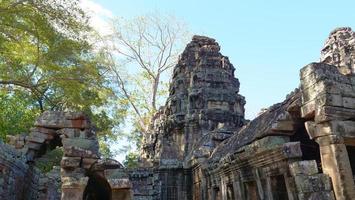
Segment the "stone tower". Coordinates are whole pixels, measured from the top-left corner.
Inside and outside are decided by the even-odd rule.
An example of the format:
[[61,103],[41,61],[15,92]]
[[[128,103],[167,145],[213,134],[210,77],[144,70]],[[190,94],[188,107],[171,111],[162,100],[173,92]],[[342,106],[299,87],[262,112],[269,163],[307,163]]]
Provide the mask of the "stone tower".
[[144,136],[143,155],[144,160],[159,166],[165,165],[181,167],[191,152],[199,148],[201,144],[210,145],[213,150],[213,144],[207,140],[201,143],[202,139],[207,137],[216,132],[223,135],[228,135],[240,128],[244,123],[244,107],[245,101],[244,97],[238,94],[240,85],[238,79],[234,77],[234,73],[235,69],[229,61],[228,57],[224,56],[220,53],[220,45],[213,39],[202,36],[194,36],[191,41],[186,47],[173,71],[173,75],[169,91],[169,96],[165,105],[154,118],[150,133]]
[[321,52],[321,62],[336,66],[338,67],[339,71],[343,74],[351,74],[355,73],[355,48],[354,50],[355,42],[355,34],[350,27],[342,27],[338,28],[331,32]]

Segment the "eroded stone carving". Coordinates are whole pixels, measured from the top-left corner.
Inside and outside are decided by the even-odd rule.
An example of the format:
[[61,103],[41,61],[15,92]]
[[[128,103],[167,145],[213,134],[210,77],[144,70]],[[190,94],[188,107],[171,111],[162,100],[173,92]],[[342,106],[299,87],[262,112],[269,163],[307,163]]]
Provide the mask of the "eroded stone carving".
[[320,60],[325,63],[336,66],[342,74],[348,74],[355,73],[355,48],[354,50],[355,42],[355,34],[350,27],[341,27],[343,28],[338,28],[331,32],[321,52],[321,56]]

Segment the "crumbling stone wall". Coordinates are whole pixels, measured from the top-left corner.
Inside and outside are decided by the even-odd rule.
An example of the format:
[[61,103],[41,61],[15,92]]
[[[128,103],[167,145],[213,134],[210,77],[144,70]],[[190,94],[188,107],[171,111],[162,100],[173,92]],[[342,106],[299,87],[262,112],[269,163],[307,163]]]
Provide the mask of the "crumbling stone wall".
[[25,157],[15,150],[9,146],[0,142],[0,182],[0,199],[6,199],[13,200],[20,199],[24,198],[24,194],[25,183],[28,182],[26,176],[27,170],[28,172],[28,167],[25,163]]
[[157,170],[155,170],[151,168],[139,168],[137,169],[133,169],[129,170],[129,178],[132,184],[132,186],[134,197],[135,200],[158,200],[160,199],[161,189],[161,184]]
[[[98,198],[103,199],[123,199],[125,200],[132,199],[131,184],[129,180],[129,175],[120,163],[111,159],[100,159],[98,142],[89,120],[83,113],[67,112],[44,112],[37,120],[29,135],[23,136],[9,137],[12,147],[4,144],[0,144],[0,148],[4,149],[4,153],[0,158],[1,180],[8,184],[3,186],[0,194],[6,199],[22,200],[23,199],[54,199],[73,200]],[[60,167],[55,167],[49,172],[45,174],[37,169],[33,164],[49,150],[58,146],[62,146],[64,154],[61,160]]]

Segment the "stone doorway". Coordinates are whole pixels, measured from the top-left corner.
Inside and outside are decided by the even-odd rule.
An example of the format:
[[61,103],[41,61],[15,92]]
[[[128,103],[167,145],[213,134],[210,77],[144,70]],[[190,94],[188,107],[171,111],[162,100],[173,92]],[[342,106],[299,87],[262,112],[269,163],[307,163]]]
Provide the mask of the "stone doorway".
[[285,181],[284,175],[279,175],[277,176],[271,177],[271,181],[272,195],[274,200],[288,200],[288,194]]
[[349,159],[352,172],[353,176],[354,183],[355,181],[355,146],[349,146],[347,145],[346,147],[348,154]]
[[108,182],[103,178],[98,175],[90,175],[89,178],[87,185],[84,192],[83,199],[84,200],[111,200],[112,195],[111,188]]
[[302,156],[302,160],[316,160],[318,167],[322,166],[321,165],[320,148],[318,143],[311,139],[310,140],[310,136],[308,133],[306,129],[303,121],[301,121],[300,120],[299,125],[296,129],[296,133],[292,136],[290,138],[292,143],[293,142],[300,142],[301,146]]

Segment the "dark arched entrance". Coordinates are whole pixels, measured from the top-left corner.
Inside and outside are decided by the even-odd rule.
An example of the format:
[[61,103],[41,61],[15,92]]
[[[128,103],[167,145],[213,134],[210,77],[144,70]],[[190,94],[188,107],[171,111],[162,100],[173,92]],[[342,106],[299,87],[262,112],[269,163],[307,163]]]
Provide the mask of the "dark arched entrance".
[[83,200],[111,200],[111,196],[112,196],[111,192],[111,188],[107,181],[103,178],[97,175],[90,175],[89,178],[88,183],[85,189],[83,197]]

